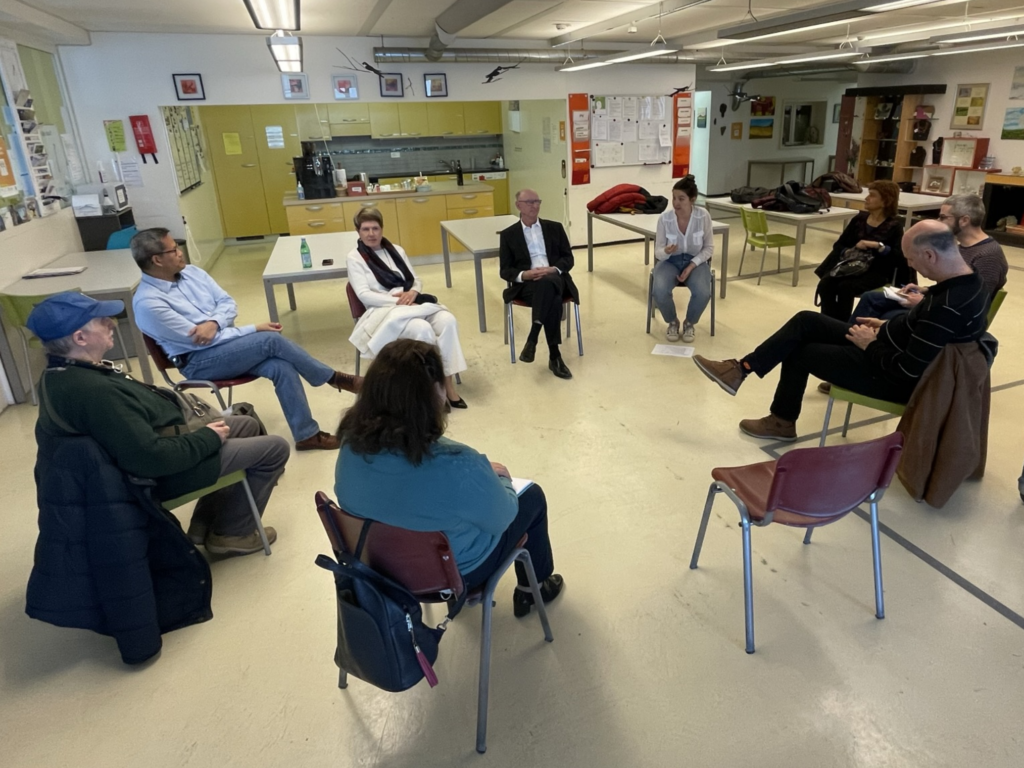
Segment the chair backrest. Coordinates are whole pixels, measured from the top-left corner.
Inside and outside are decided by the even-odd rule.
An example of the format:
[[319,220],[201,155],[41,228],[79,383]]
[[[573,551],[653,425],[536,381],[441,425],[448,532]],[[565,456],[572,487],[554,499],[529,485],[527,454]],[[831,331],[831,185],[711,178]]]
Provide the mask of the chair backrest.
[[111,233],[106,244],[106,250],[123,249],[130,247],[130,241],[138,231],[136,225],[132,225],[128,227]]
[[996,316],[1007,294],[1006,289],[1000,289],[995,294],[990,304],[987,315],[987,327],[990,327]]
[[[0,294],[0,308],[5,316],[19,329],[24,329],[30,339],[36,339],[27,328],[27,319],[36,305],[55,294],[44,294],[27,296],[4,294]],[[67,292],[80,293],[81,289],[77,287],[61,291],[61,293]]]
[[154,362],[156,366],[162,373],[168,370],[176,370],[176,368],[158,342],[150,336],[143,334],[144,342],[147,350]]
[[895,432],[888,436],[867,442],[845,445],[791,450],[778,460],[774,477],[767,501],[767,510],[783,510],[811,517],[831,518],[843,515],[861,503],[877,490],[887,488],[894,474],[903,445],[903,433]]
[[346,293],[353,319],[359,319],[365,313],[366,309],[356,294],[354,289],[350,283],[346,283]]
[[[416,596],[430,598],[447,591],[459,596],[464,590],[463,581],[446,535],[440,531],[424,532],[413,531],[374,521],[368,531],[360,560],[377,572],[402,585]],[[323,492],[316,492],[316,503],[318,514],[335,551],[354,553],[365,521],[344,511]]]
[[748,208],[745,206],[740,208],[741,216],[744,228],[747,233],[760,235],[769,234],[768,226],[766,214],[761,210]]

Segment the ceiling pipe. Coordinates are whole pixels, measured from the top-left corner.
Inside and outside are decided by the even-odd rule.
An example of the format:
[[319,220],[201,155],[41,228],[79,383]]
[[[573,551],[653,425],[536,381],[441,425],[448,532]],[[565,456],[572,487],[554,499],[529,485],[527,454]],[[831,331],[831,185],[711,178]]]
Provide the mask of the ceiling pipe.
[[737,70],[730,79],[745,82],[752,80],[785,77],[798,77],[815,75],[860,73],[865,74],[911,74],[916,70],[917,60],[903,60],[877,63],[873,63],[869,61],[799,66],[790,66],[782,65],[753,69],[747,71]]
[[430,39],[426,53],[426,60],[432,62],[441,61],[444,52],[455,40],[458,33],[507,5],[514,0],[457,0],[436,18],[435,23],[435,33]]
[[[567,52],[563,50],[535,49],[475,48],[452,48],[442,51],[437,59],[430,58],[429,49],[414,47],[375,47],[373,50],[374,62],[378,64],[398,64],[436,62],[451,63],[489,63],[503,65],[522,63],[533,64],[548,64],[561,65],[566,61]],[[694,64],[692,57],[684,54],[670,54],[629,62],[633,64]],[[616,53],[610,50],[597,50],[584,53],[574,52],[573,57],[575,61],[582,63],[589,59]]]

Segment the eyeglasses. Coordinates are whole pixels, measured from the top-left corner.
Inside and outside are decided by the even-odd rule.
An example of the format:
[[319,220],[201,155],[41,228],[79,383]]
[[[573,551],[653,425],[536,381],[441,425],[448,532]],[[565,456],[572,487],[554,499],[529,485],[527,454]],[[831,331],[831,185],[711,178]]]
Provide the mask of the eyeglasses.
[[949,220],[954,221],[958,220],[959,217],[957,217],[951,214],[943,214],[939,213],[938,220],[943,221]]
[[157,255],[165,255],[179,252],[181,250],[180,246],[176,246],[172,249],[159,252]]
[[516,202],[526,205],[540,205],[543,201],[539,199],[523,199]]

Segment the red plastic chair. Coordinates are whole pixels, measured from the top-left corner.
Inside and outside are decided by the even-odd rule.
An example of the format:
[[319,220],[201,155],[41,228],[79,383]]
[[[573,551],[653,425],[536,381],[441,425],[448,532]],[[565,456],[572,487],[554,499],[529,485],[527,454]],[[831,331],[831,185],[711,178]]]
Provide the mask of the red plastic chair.
[[[444,602],[458,598],[466,588],[446,536],[442,531],[418,532],[395,527],[382,522],[375,522],[368,530],[360,558],[370,568],[403,586],[423,602]],[[529,552],[524,547],[527,538],[524,534],[517,546],[487,580],[484,586],[469,592],[466,605],[483,604],[483,611],[478,696],[478,714],[476,748],[479,753],[486,752],[486,738],[494,593],[505,572],[517,561],[522,562],[527,574],[546,641],[552,643],[553,637]],[[323,492],[316,492],[317,511],[335,553],[342,551],[354,552],[365,520],[345,512]],[[347,688],[347,671],[339,666],[339,688]]]
[[738,467],[712,469],[714,481],[710,486],[690,564],[690,569],[696,569],[713,503],[718,493],[725,493],[738,508],[742,533],[746,635],[746,653],[754,653],[754,636],[751,555],[751,526],[763,527],[775,523],[808,529],[803,542],[809,545],[813,529],[839,520],[866,500],[870,505],[876,611],[876,618],[884,619],[884,610],[877,505],[892,480],[902,448],[903,436],[897,432],[886,437],[867,442],[841,446],[800,449],[790,451],[777,460]]
[[[181,381],[175,382],[169,377],[167,371],[177,369],[158,342],[147,335],[143,334],[145,345],[156,366],[169,386],[177,390],[200,388],[209,389],[216,397],[223,411],[232,405],[233,387],[241,385],[254,381],[259,377],[247,374],[228,379],[204,380],[195,380],[185,379]],[[220,392],[225,387],[228,391],[228,399],[226,404]]]

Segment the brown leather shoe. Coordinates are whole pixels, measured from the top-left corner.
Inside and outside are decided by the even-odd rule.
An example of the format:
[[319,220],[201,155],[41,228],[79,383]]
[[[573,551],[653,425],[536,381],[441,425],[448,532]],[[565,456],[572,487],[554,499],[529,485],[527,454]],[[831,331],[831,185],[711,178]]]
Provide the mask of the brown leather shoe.
[[[207,551],[212,554],[227,555],[245,555],[264,551],[262,541],[258,531],[254,529],[251,533],[245,536],[221,536],[211,532],[206,535],[205,544]],[[277,538],[276,530],[270,526],[265,526],[264,531],[270,544],[276,543]]]
[[741,363],[736,359],[721,361],[709,360],[700,355],[694,355],[693,359],[698,368],[709,378],[716,383],[725,391],[731,395],[735,396],[738,389],[743,382],[744,376]]
[[742,432],[753,437],[763,439],[771,439],[783,442],[792,442],[796,440],[797,436],[794,422],[781,419],[773,414],[758,419],[747,419],[740,422],[739,427]]
[[327,383],[340,391],[345,391],[358,394],[361,389],[363,381],[363,377],[345,373],[339,371],[335,371],[332,377]]
[[296,451],[320,450],[338,450],[340,446],[340,442],[337,437],[322,431],[319,432],[310,437],[300,441],[296,442],[295,447]]

